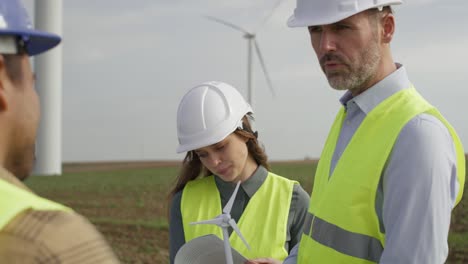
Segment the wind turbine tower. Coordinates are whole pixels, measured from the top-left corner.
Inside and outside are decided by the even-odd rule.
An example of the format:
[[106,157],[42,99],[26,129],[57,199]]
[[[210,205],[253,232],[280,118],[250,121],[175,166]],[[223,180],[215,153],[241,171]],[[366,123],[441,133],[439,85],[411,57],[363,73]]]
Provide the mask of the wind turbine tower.
[[[257,56],[269,88],[272,95],[275,96],[275,92],[273,87],[272,82],[266,67],[265,62],[258,44],[256,40],[256,35],[255,31],[250,32],[247,30],[239,26],[224,20],[211,16],[204,16],[210,20],[219,23],[236,30],[244,34],[243,36],[247,41],[247,100],[252,107],[253,105],[253,94],[252,83],[253,69],[252,65],[253,57],[253,52],[255,52]],[[273,13],[276,8],[281,2],[283,0],[279,0],[269,14],[265,18],[259,27],[264,24]]]
[[[37,138],[37,158],[35,170],[35,174],[42,175],[60,175],[62,172],[62,109],[62,46],[60,43],[57,47],[41,55],[34,58],[34,68],[37,75],[36,85],[41,103],[41,109],[42,115]],[[62,0],[43,0],[34,2],[35,14],[35,22],[36,28],[46,31],[55,33],[61,36],[63,29],[63,4]]]

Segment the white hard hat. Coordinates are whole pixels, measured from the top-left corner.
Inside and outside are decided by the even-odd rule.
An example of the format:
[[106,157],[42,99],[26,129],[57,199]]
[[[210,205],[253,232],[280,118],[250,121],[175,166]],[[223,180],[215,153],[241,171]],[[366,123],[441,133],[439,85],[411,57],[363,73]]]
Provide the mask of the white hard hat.
[[293,15],[289,18],[287,23],[289,27],[302,27],[322,25],[332,24],[371,8],[380,8],[385,6],[403,4],[403,0],[297,0],[297,4]]
[[179,144],[176,151],[179,153],[205,147],[220,142],[239,127],[242,127],[242,119],[248,112],[253,112],[251,107],[237,90],[230,85],[222,82],[211,81],[204,83],[193,88],[186,93],[179,104],[177,115],[177,129]]

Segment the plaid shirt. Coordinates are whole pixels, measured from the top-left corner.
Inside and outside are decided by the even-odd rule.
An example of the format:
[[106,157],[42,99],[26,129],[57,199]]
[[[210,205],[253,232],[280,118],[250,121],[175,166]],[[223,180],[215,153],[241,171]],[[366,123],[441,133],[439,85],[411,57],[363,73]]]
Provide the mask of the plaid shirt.
[[[78,263],[82,264],[91,263],[107,264],[120,263],[104,238],[88,220],[79,214],[62,211],[40,211],[29,209],[19,214],[8,223],[0,232],[0,259],[1,263],[19,263],[23,264],[32,263],[45,263],[49,264],[60,263]],[[8,182],[22,189],[30,191],[26,186],[15,177],[1,167],[0,169],[0,179]]]

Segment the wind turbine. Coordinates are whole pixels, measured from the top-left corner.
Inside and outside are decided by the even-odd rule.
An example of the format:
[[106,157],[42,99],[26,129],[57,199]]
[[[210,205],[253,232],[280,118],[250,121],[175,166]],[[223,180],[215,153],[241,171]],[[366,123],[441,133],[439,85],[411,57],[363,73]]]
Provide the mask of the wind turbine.
[[[260,49],[258,44],[256,40],[256,35],[255,31],[250,32],[241,27],[227,21],[211,16],[205,16],[205,18],[224,25],[234,29],[243,33],[243,37],[247,39],[247,88],[248,92],[247,96],[247,100],[252,107],[253,103],[252,77],[252,57],[252,51],[254,47],[259,60],[262,69],[264,74],[269,88],[273,96],[275,96],[275,92],[269,75]],[[259,27],[265,23],[282,0],[279,0],[269,14],[265,18]]]
[[235,189],[228,202],[223,209],[221,214],[213,219],[196,222],[191,222],[190,225],[201,224],[213,224],[218,226],[222,228],[223,234],[224,245],[226,261],[226,264],[233,264],[233,260],[231,248],[229,240],[229,236],[228,227],[232,227],[233,229],[241,239],[250,251],[250,246],[242,235],[234,219],[232,219],[230,213],[237,193],[241,182],[239,181],[236,186]]

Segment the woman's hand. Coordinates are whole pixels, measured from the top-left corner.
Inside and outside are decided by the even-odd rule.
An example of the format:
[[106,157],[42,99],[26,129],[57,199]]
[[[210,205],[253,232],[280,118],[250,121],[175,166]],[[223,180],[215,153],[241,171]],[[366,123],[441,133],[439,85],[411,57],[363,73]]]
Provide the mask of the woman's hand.
[[272,258],[259,258],[257,259],[248,260],[243,264],[280,264],[283,262]]

